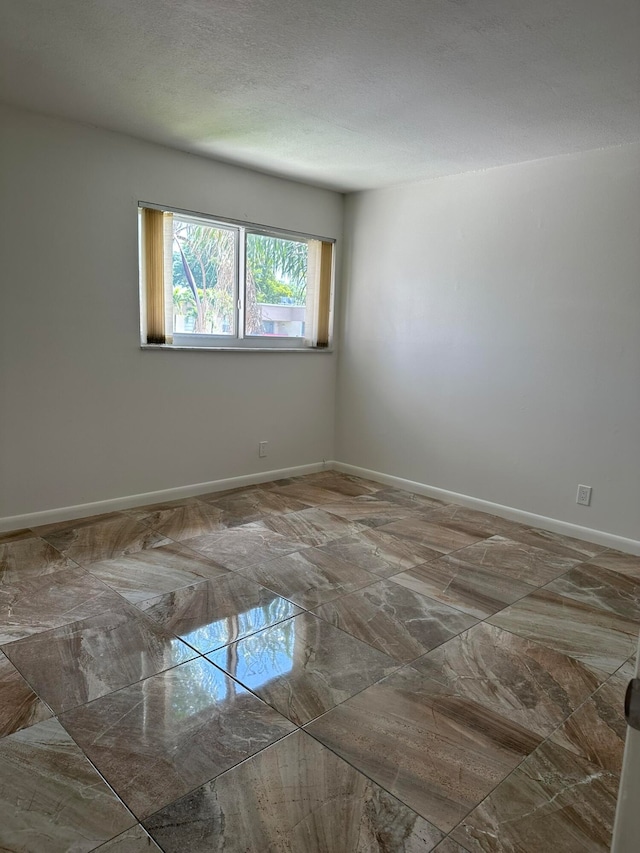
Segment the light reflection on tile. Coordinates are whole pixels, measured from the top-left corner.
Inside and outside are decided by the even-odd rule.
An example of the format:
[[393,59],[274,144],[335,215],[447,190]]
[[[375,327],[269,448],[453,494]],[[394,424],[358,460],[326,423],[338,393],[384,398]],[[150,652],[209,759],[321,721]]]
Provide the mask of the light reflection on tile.
[[293,725],[203,658],[199,658],[61,715],[61,722],[118,794],[140,820],[149,815],[294,730]]
[[429,853],[442,837],[441,832],[303,732],[294,733],[149,818],[145,824],[167,853],[208,853],[213,850],[235,853],[264,851],[298,853]]
[[194,657],[196,653],[193,649],[166,632],[130,605],[123,603],[123,607],[7,645],[3,651],[39,694],[53,709],[56,713],[96,698]]
[[173,633],[202,653],[209,652],[261,630],[302,612],[299,607],[247,578],[233,574],[215,580],[193,585],[142,603],[139,607],[166,630]]
[[114,835],[135,824],[135,819],[113,793],[56,719],[37,724],[0,740],[0,846],[2,850],[24,853],[87,853]]
[[304,613],[232,645],[207,655],[208,659],[223,669],[298,725],[302,725],[397,668],[396,661],[342,632],[312,614]]

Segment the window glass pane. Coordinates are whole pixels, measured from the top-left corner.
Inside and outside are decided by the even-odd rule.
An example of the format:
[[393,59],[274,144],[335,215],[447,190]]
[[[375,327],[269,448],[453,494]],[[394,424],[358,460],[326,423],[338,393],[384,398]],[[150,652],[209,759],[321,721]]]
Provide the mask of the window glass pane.
[[303,337],[306,308],[308,246],[306,242],[256,234],[246,233],[246,283],[245,334],[249,336],[263,335],[270,337]]
[[235,291],[236,265],[235,230],[182,220],[174,214],[173,226],[173,332],[179,333],[235,335],[236,298]]

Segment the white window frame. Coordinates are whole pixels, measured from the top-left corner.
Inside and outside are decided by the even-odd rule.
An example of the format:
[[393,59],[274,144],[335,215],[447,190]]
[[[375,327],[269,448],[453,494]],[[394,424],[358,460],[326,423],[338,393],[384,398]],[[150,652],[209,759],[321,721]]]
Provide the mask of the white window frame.
[[[246,234],[253,234],[300,242],[318,241],[333,244],[333,262],[335,266],[335,239],[238,220],[140,201],[138,205],[138,211],[145,208],[170,213],[181,220],[234,231],[235,237],[234,334],[200,334],[170,331],[172,342],[163,344],[147,343],[143,335],[141,345],[145,349],[195,349],[265,351],[330,352],[334,349],[331,335],[329,341],[329,346],[317,347],[307,345],[304,337],[260,335],[247,335],[245,327],[246,277]],[[333,325],[333,302],[335,278],[335,268],[331,269],[331,290],[330,329]],[[141,315],[144,310],[143,297],[144,287],[141,274]],[[143,243],[140,237],[140,250]]]

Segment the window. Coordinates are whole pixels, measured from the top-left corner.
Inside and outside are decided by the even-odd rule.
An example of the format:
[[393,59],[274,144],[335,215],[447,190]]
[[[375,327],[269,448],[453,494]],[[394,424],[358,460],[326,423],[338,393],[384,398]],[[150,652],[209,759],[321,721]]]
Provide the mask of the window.
[[324,348],[329,347],[333,270],[333,241],[240,223],[219,220],[207,216],[140,205],[142,343],[192,347],[230,347],[279,349]]

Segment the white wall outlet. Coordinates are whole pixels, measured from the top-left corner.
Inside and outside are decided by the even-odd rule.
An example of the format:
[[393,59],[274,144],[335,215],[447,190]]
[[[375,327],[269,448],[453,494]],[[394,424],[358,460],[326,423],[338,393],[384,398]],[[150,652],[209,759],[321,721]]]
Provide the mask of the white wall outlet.
[[260,441],[259,444],[258,450],[258,454],[259,458],[263,458],[267,457],[267,446],[268,442],[266,441]]
[[591,501],[592,488],[588,486],[584,485],[579,485],[577,492],[576,503],[580,505],[589,506]]

